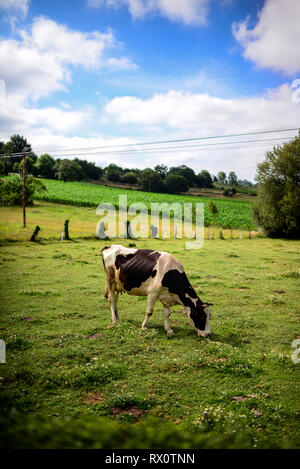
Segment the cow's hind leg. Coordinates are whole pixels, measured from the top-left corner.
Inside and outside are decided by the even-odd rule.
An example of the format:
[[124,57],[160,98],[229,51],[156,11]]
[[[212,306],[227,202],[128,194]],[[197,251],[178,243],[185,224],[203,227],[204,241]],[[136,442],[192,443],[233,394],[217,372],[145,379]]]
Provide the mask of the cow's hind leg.
[[153,311],[156,299],[157,299],[157,296],[152,295],[148,295],[147,301],[146,314],[146,315],[142,324],[142,329],[145,330],[146,328],[150,317],[153,313]]
[[170,308],[166,306],[163,307],[164,311],[165,319],[164,323],[164,327],[167,333],[167,334],[171,335],[173,334],[173,330],[170,328],[169,317],[171,313],[170,310]]

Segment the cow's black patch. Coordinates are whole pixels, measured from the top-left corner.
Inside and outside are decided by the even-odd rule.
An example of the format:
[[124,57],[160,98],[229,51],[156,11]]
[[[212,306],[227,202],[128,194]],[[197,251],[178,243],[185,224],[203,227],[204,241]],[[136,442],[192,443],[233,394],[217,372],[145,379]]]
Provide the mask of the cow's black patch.
[[134,252],[136,253],[125,255],[117,255],[116,258],[115,265],[116,269],[120,269],[120,274],[119,276],[120,280],[123,284],[126,291],[130,291],[131,289],[140,287],[142,283],[146,281],[150,277],[155,277],[157,272],[154,268],[161,253],[151,250],[141,249]]
[[[168,271],[164,276],[162,280],[162,286],[167,287],[170,293],[173,293],[178,295],[182,303],[191,310],[190,317],[193,321],[196,328],[201,330],[205,330],[207,316],[202,306],[202,303],[187,278],[185,272],[180,272],[176,269]],[[196,306],[191,298],[197,299]],[[189,296],[188,298],[186,294]]]
[[[167,287],[170,292],[178,295],[183,304],[188,307],[194,306],[194,304],[190,298],[191,298],[198,298],[196,293],[189,282],[185,273],[186,272],[180,272],[176,269],[167,271],[162,280],[162,286]],[[190,299],[186,297],[186,294],[188,294]]]
[[207,315],[206,314],[202,306],[202,302],[198,299],[196,304],[196,308],[192,308],[191,311],[190,317],[193,321],[195,325],[196,328],[200,330],[205,330],[206,326]]

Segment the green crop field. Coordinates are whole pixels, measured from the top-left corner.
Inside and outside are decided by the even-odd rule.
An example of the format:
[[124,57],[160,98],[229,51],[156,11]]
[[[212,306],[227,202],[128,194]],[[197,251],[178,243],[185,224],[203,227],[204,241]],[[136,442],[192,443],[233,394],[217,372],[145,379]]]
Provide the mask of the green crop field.
[[[190,280],[201,299],[213,302],[210,339],[199,338],[180,308],[175,308],[170,320],[174,336],[167,336],[164,330],[162,308],[158,302],[146,332],[141,330],[146,302],[144,298],[122,295],[119,299],[120,322],[112,326],[108,301],[103,296],[105,278],[101,257],[101,248],[108,243],[120,243],[119,239],[104,241],[84,238],[94,223],[95,211],[91,208],[59,205],[42,202],[28,209],[28,219],[40,222],[50,237],[39,237],[39,242],[31,243],[21,236],[21,208],[1,207],[0,214],[2,230],[0,262],[1,307],[0,336],[6,343],[6,363],[0,363],[0,446],[7,448],[300,448],[300,403],[299,398],[300,364],[292,361],[293,342],[299,335],[299,306],[300,256],[299,241],[272,240],[261,237],[205,240],[204,247],[198,251],[184,250],[184,240],[175,239],[135,241],[136,247],[168,251],[182,262]],[[54,236],[70,208],[72,241],[62,242]],[[121,240],[127,247],[130,240]]]
[[122,189],[88,183],[74,182],[63,183],[62,181],[52,180],[42,180],[47,188],[47,192],[40,192],[36,193],[36,199],[52,202],[91,207],[96,207],[101,203],[110,203],[117,207],[119,202],[119,195],[127,195],[128,205],[143,202],[149,211],[151,207],[151,203],[178,203],[182,205],[185,203],[204,203],[205,226],[212,224],[212,218],[207,206],[210,199],[215,201],[219,212],[216,217],[216,224],[223,228],[256,229],[250,215],[251,207],[251,202],[231,199],[212,199],[207,197],[203,197],[163,194],[145,192]]

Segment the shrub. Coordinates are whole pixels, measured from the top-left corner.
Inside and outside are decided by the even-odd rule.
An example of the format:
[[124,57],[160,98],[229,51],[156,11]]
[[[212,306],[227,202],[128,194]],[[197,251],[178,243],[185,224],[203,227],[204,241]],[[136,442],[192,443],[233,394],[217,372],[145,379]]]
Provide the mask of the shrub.
[[132,172],[128,172],[124,174],[122,178],[122,182],[129,184],[137,184],[138,181],[137,178],[136,174]]
[[[14,176],[10,178],[5,180],[0,180],[0,205],[5,205],[9,206],[18,205],[22,205],[23,197],[23,184],[21,178],[17,176]],[[35,178],[31,177],[26,179],[26,194],[25,201],[26,205],[33,205],[33,196],[35,191],[46,191],[46,188],[42,182]]]

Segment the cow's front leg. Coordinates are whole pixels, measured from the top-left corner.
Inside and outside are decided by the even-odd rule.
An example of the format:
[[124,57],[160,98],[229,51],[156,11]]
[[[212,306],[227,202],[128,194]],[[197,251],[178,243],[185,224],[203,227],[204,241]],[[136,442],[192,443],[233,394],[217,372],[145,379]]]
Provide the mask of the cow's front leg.
[[170,310],[170,308],[166,306],[163,307],[164,311],[165,319],[164,323],[164,327],[167,333],[167,334],[171,335],[173,334],[173,330],[170,328],[169,317],[171,313]]
[[147,299],[146,315],[144,320],[142,324],[142,328],[144,331],[147,327],[148,322],[150,317],[153,313],[153,311],[155,303],[157,297],[153,295],[149,295]]
[[110,293],[110,301],[112,317],[112,322],[115,323],[117,322],[118,318],[117,306],[118,292],[114,291],[116,290],[114,288]]

